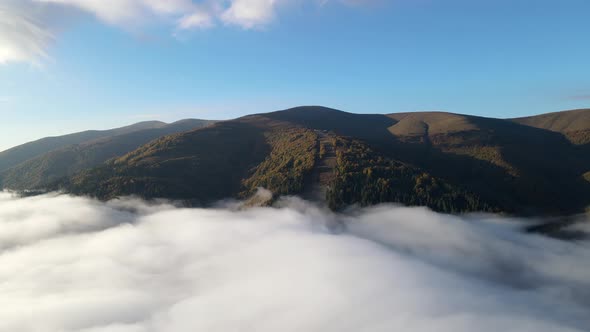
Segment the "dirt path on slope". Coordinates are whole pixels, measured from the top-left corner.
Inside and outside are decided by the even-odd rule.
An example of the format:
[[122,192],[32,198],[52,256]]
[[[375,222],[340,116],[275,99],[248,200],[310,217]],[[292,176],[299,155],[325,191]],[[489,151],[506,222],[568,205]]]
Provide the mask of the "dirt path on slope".
[[[329,185],[333,179],[334,175],[334,169],[336,165],[336,156],[335,149],[331,135],[324,131],[315,130],[315,131],[318,136],[318,151],[316,155],[316,162],[312,171],[311,175],[305,183],[305,189],[302,195],[304,199],[313,201],[322,204],[326,204],[326,194]],[[324,146],[324,153],[320,156],[320,146]]]

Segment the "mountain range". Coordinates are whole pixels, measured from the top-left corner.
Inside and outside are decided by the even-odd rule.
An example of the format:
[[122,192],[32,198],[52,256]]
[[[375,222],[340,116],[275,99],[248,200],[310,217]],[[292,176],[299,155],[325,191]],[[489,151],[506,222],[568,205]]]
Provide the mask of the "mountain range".
[[56,180],[99,165],[109,159],[119,156],[135,149],[158,137],[202,127],[215,122],[206,120],[187,119],[168,124],[157,121],[142,122],[121,128],[99,131],[93,130],[62,136],[45,138],[9,149],[0,153],[0,180],[3,186],[11,189],[22,190],[43,188]]
[[186,120],[167,125],[160,122],[147,122],[109,131],[91,131],[31,142],[0,153],[0,186],[17,190],[57,190],[109,199],[124,195],[136,195],[146,198],[166,198],[180,200],[192,205],[204,205],[220,199],[249,197],[260,187],[269,189],[275,197],[282,195],[299,195],[327,204],[331,209],[338,210],[354,204],[365,206],[386,202],[424,206],[446,213],[481,211],[523,215],[568,215],[583,212],[590,204],[590,110],[573,110],[512,119],[499,119],[441,112],[427,112],[380,114],[355,114],[318,106],[307,106],[274,112],[250,115],[226,121]]

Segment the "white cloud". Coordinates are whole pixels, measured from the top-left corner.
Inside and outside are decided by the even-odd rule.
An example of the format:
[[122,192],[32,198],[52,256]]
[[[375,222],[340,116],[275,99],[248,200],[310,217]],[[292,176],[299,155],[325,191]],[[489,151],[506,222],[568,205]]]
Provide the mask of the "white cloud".
[[47,30],[30,14],[23,8],[16,6],[14,2],[10,1],[0,5],[0,64],[14,61],[21,62],[27,62],[36,64],[40,58],[47,58],[46,49],[53,38],[52,33]]
[[[61,15],[75,11],[92,15],[104,23],[125,28],[153,24],[162,24],[172,26],[174,30],[200,29],[213,27],[218,22],[247,29],[253,29],[270,23],[277,15],[277,7],[295,0],[132,0],[1,0],[0,7],[0,64],[11,62],[21,62],[38,63],[40,59],[47,58],[47,49],[56,34],[55,23],[61,21]],[[333,1],[349,5],[361,3],[366,1],[334,0]],[[327,1],[303,0],[322,4]]]
[[152,19],[164,19],[170,16],[188,16],[193,15],[200,10],[197,5],[190,0],[168,0],[164,1],[160,0],[94,0],[33,0],[34,2],[56,4],[74,7],[92,14],[107,23],[117,25],[127,25],[133,22],[140,22]]
[[224,11],[221,17],[224,22],[241,26],[245,28],[252,28],[263,25],[269,22],[274,18],[275,12],[275,7],[279,1],[275,0],[233,0],[229,8]]
[[186,15],[179,19],[178,24],[178,28],[182,30],[197,28],[206,28],[211,27],[214,25],[212,17],[207,13],[203,11],[199,11],[192,14]]
[[[0,250],[0,331],[125,332],[192,331],[455,331],[585,331],[590,323],[587,313],[590,308],[590,249],[587,242],[571,243],[521,233],[516,226],[518,220],[463,218],[435,214],[424,209],[386,206],[356,211],[347,216],[331,214],[296,199],[284,200],[282,208],[265,208],[237,211],[222,209],[181,209],[166,205],[151,206],[137,200],[124,200],[105,204],[88,199],[54,195],[20,199],[0,193],[0,237],[5,245]],[[347,225],[343,233],[333,234],[328,225]]]

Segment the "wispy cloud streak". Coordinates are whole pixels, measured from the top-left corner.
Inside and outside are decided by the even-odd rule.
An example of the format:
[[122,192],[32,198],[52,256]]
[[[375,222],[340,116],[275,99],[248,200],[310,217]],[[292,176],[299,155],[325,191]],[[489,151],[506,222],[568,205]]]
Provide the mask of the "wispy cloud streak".
[[590,94],[580,94],[578,95],[573,95],[568,97],[569,100],[578,101],[590,101]]

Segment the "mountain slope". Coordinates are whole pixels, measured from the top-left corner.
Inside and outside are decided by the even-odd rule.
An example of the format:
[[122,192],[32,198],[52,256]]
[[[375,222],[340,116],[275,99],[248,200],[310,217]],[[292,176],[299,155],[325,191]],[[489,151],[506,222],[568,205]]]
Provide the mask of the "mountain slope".
[[[489,200],[499,200],[505,211],[539,211],[556,214],[582,210],[589,203],[588,182],[584,180],[582,175],[587,171],[590,164],[590,155],[559,133],[506,120],[445,113],[432,113],[426,112],[401,115],[389,115],[400,121],[390,129],[395,136],[397,142],[384,148],[389,153],[394,154],[405,161],[418,165],[451,182],[459,183]],[[422,124],[423,131],[417,130],[416,123]]]
[[[268,114],[267,116],[286,120],[310,128],[332,131],[341,136],[349,136],[363,141],[384,157],[419,168],[453,185],[474,193],[489,205],[499,207],[504,211],[524,213],[544,213],[559,214],[582,210],[590,203],[588,183],[584,174],[590,170],[590,153],[569,141],[559,133],[506,120],[439,112],[423,112],[382,115],[361,115],[314,107],[302,107]],[[590,126],[590,121],[578,116],[578,129]],[[377,204],[381,199],[374,199]]]
[[[198,203],[250,194],[259,186],[265,187],[277,194],[299,194],[316,185],[313,170],[332,171],[333,176],[323,176],[329,180],[326,201],[335,210],[350,204],[370,205],[385,202],[394,202],[410,205],[425,205],[442,212],[491,211],[518,214],[539,214],[558,215],[579,213],[590,204],[590,157],[585,145],[574,144],[560,132],[507,120],[438,112],[399,113],[386,115],[354,114],[327,108],[312,106],[248,116],[234,120],[221,122],[209,127],[163,137],[102,165],[56,182],[54,188],[61,188],[79,194],[89,194],[105,199],[123,195],[135,194],[148,198],[166,197]],[[320,166],[327,139],[332,139],[337,162]],[[583,127],[590,124],[582,117]]]
[[[259,114],[231,121],[222,122],[209,127],[162,138],[93,170],[81,173],[61,185],[71,192],[78,194],[90,194],[106,200],[121,195],[135,194],[148,198],[165,197],[189,201],[193,204],[203,204],[229,197],[245,197],[255,192],[258,187],[268,188],[276,195],[302,194],[307,187],[314,184],[309,182],[314,166],[322,158],[321,135],[315,130],[303,127],[297,118],[285,122],[286,117],[278,117],[274,114]],[[452,192],[467,194],[447,183],[442,191],[419,183],[425,178],[444,183],[407,164],[395,184],[404,183],[398,190],[409,190],[399,202],[410,204],[424,204],[436,210],[448,212],[469,211],[468,205],[451,204],[457,200],[447,195]],[[346,204],[355,203],[357,198],[366,196],[367,189],[358,192],[341,191],[348,183],[349,173],[358,171],[343,167],[353,158],[343,158],[341,164],[343,172],[336,173],[339,181],[332,184],[341,186],[330,192],[328,204],[335,209],[343,208]],[[348,142],[347,137],[331,136],[339,142]],[[452,202],[448,205],[436,203],[443,200]],[[346,152],[343,145],[338,147],[339,153]],[[306,116],[310,109],[303,109]],[[391,195],[392,201],[399,196]],[[338,117],[351,115],[336,114]],[[339,193],[346,196],[341,199]],[[370,201],[358,201],[362,204]]]
[[385,140],[391,138],[387,128],[395,123],[395,120],[381,114],[355,114],[319,106],[303,106],[285,110],[262,114],[260,115],[269,119],[287,122],[291,124],[311,129],[332,131],[342,136],[349,136],[371,141]]
[[63,185],[74,193],[89,194],[105,199],[121,195],[137,194],[147,198],[160,197],[189,200],[199,202],[225,198],[237,195],[242,190],[241,182],[255,166],[262,162],[270,151],[270,147],[265,138],[265,132],[271,128],[261,128],[246,121],[228,121],[215,124],[209,127],[161,138],[143,146],[138,149],[95,169],[78,174]]
[[164,127],[163,126],[167,125],[163,122],[155,121],[147,121],[134,124],[129,126],[108,130],[92,130],[60,136],[44,138],[17,146],[7,150],[0,152],[0,171],[6,170],[23,162],[58,148],[73,144],[78,144],[99,138],[125,134],[141,130]]
[[590,129],[590,109],[579,109],[577,110],[573,110],[549,113],[533,116],[509,119],[512,121],[538,128],[540,128],[563,133],[572,131],[585,130]]
[[117,134],[59,148],[31,159],[0,173],[0,184],[4,187],[17,190],[41,188],[65,176],[72,175],[80,171],[97,166],[107,160],[127,153],[154,139],[167,135],[197,128],[207,125],[211,122],[206,120],[186,119],[171,124],[153,123],[158,128],[151,128],[147,126],[134,126],[135,130],[142,127],[146,128],[129,132],[129,130],[114,130],[109,132]]
[[534,116],[510,119],[511,121],[534,127],[558,132],[563,134],[575,144],[590,144],[590,109],[577,109],[579,110],[574,110],[550,113]]
[[486,202],[478,194],[471,192],[460,186],[454,185],[423,170],[388,157],[379,153],[363,142],[348,138],[336,137],[334,143],[337,153],[335,173],[326,195],[329,206],[333,209],[340,209],[352,204],[367,206],[384,202],[392,202],[415,206],[427,206],[436,211],[455,213],[474,211],[496,212],[503,211],[494,201]]

